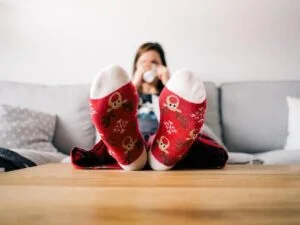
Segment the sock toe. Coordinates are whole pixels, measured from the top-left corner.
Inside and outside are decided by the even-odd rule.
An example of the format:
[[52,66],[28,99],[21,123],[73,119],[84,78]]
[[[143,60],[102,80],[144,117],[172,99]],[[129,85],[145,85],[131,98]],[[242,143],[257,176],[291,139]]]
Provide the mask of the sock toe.
[[90,98],[93,99],[102,98],[106,96],[116,90],[128,83],[131,80],[130,77],[123,68],[117,65],[113,64],[111,64],[100,71],[94,79],[91,86],[90,91]]
[[204,85],[200,76],[187,69],[181,69],[174,73],[171,77],[166,86],[172,92],[186,100],[193,103],[202,103],[206,98],[206,94]]

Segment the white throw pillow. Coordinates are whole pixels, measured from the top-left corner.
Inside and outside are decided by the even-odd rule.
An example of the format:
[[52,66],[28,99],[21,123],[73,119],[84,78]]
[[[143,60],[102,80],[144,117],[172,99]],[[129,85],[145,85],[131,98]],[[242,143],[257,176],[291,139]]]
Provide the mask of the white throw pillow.
[[286,143],[284,149],[289,150],[296,149],[300,149],[300,98],[297,98],[288,96],[287,98],[288,110],[288,135]]

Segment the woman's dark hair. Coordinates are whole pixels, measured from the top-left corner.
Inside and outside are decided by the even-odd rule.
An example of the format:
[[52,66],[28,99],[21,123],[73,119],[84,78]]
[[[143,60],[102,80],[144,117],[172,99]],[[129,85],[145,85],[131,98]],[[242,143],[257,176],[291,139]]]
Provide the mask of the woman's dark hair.
[[[156,51],[160,56],[162,63],[163,66],[167,67],[167,65],[165,57],[164,51],[161,45],[158,43],[147,42],[147,43],[142,44],[138,49],[134,59],[133,70],[133,76],[136,71],[137,67],[136,64],[140,56],[144,53],[148,51]],[[157,84],[157,88],[159,92],[161,92],[164,86],[160,79]]]

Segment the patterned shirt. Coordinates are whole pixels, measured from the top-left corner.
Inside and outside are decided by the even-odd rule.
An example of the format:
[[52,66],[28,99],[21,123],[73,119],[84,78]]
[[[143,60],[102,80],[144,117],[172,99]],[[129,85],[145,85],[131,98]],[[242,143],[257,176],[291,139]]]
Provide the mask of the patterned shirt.
[[158,110],[158,97],[157,95],[147,94],[140,94],[139,98],[139,102],[138,117],[139,128],[145,140],[147,141],[151,135],[153,135],[157,130],[159,126],[158,117],[159,119]]

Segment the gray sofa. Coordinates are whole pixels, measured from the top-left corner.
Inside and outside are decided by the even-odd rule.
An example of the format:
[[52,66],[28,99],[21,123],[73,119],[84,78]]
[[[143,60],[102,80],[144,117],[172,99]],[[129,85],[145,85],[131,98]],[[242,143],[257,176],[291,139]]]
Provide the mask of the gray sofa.
[[[230,153],[229,162],[234,163],[300,163],[300,150],[288,151],[282,150],[285,144],[287,136],[287,125],[288,111],[286,101],[286,96],[300,97],[300,81],[289,81],[263,82],[249,82],[227,83],[221,84],[219,88],[213,82],[205,82],[208,102],[208,108],[205,123],[217,136],[221,138]],[[88,149],[94,145],[96,136],[94,127],[91,122],[90,117],[88,100],[89,92],[89,84],[75,85],[63,85],[51,86],[3,81],[0,81],[0,104],[17,105],[37,110],[51,113],[56,115],[57,119],[53,144],[62,153],[69,154],[72,147],[76,146]]]

